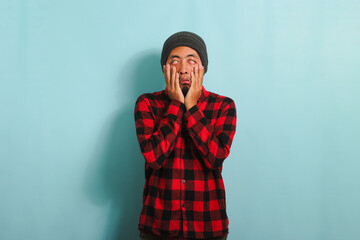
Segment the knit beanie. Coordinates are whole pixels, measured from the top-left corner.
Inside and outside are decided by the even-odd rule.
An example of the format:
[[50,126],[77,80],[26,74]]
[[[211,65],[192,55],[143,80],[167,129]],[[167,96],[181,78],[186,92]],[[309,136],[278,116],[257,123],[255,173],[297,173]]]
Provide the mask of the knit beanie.
[[206,46],[204,41],[201,37],[194,33],[186,31],[182,31],[174,34],[169,37],[165,42],[163,46],[161,57],[161,66],[164,66],[171,51],[175,48],[181,46],[186,46],[191,48],[195,50],[198,54],[204,67],[204,75],[207,71],[208,63],[208,59]]

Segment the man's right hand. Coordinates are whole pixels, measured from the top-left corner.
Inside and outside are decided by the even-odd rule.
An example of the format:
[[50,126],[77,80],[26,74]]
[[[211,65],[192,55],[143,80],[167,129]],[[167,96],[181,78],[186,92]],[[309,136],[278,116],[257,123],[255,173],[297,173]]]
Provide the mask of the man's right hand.
[[184,103],[184,96],[180,87],[179,80],[179,73],[176,72],[176,68],[175,67],[171,67],[170,64],[167,64],[163,66],[167,92],[170,99],[177,100],[183,103]]

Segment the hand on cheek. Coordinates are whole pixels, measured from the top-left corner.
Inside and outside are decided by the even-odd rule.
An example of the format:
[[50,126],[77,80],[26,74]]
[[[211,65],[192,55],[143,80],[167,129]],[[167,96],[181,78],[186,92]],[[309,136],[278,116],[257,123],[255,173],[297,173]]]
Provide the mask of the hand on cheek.
[[163,68],[164,68],[164,76],[166,84],[166,88],[170,99],[177,100],[183,103],[184,103],[184,96],[181,90],[179,83],[179,73],[177,73],[176,68],[169,65],[170,64],[165,64]]
[[196,105],[201,95],[202,91],[202,87],[204,71],[204,67],[202,66],[195,65],[195,66],[192,73],[191,71],[191,78],[192,82],[188,92],[185,98],[185,105],[187,109],[189,109],[195,105]]

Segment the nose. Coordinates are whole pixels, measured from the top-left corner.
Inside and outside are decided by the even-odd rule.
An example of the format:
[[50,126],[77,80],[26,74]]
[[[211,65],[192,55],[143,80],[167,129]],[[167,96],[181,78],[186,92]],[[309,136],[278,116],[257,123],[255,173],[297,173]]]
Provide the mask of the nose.
[[189,72],[189,68],[188,64],[184,63],[181,63],[179,70],[179,73],[182,74],[188,74]]

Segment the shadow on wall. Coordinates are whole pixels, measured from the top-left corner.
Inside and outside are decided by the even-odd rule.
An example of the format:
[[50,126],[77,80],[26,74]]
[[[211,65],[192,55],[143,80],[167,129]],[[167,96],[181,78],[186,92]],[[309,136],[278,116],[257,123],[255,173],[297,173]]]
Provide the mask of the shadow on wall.
[[100,223],[100,227],[105,225],[105,232],[102,239],[110,240],[135,239],[139,239],[138,223],[142,206],[142,197],[145,178],[145,161],[141,153],[136,136],[134,117],[134,108],[137,97],[143,93],[163,90],[165,86],[160,64],[160,56],[159,51],[147,51],[136,55],[124,68],[120,74],[118,80],[120,88],[126,87],[130,88],[119,92],[126,92],[126,96],[120,96],[120,101],[123,107],[111,116],[109,122],[106,122],[98,143],[98,145],[89,167],[88,174],[85,184],[85,190],[92,203],[102,206],[106,206],[109,210],[108,215],[107,223]]

